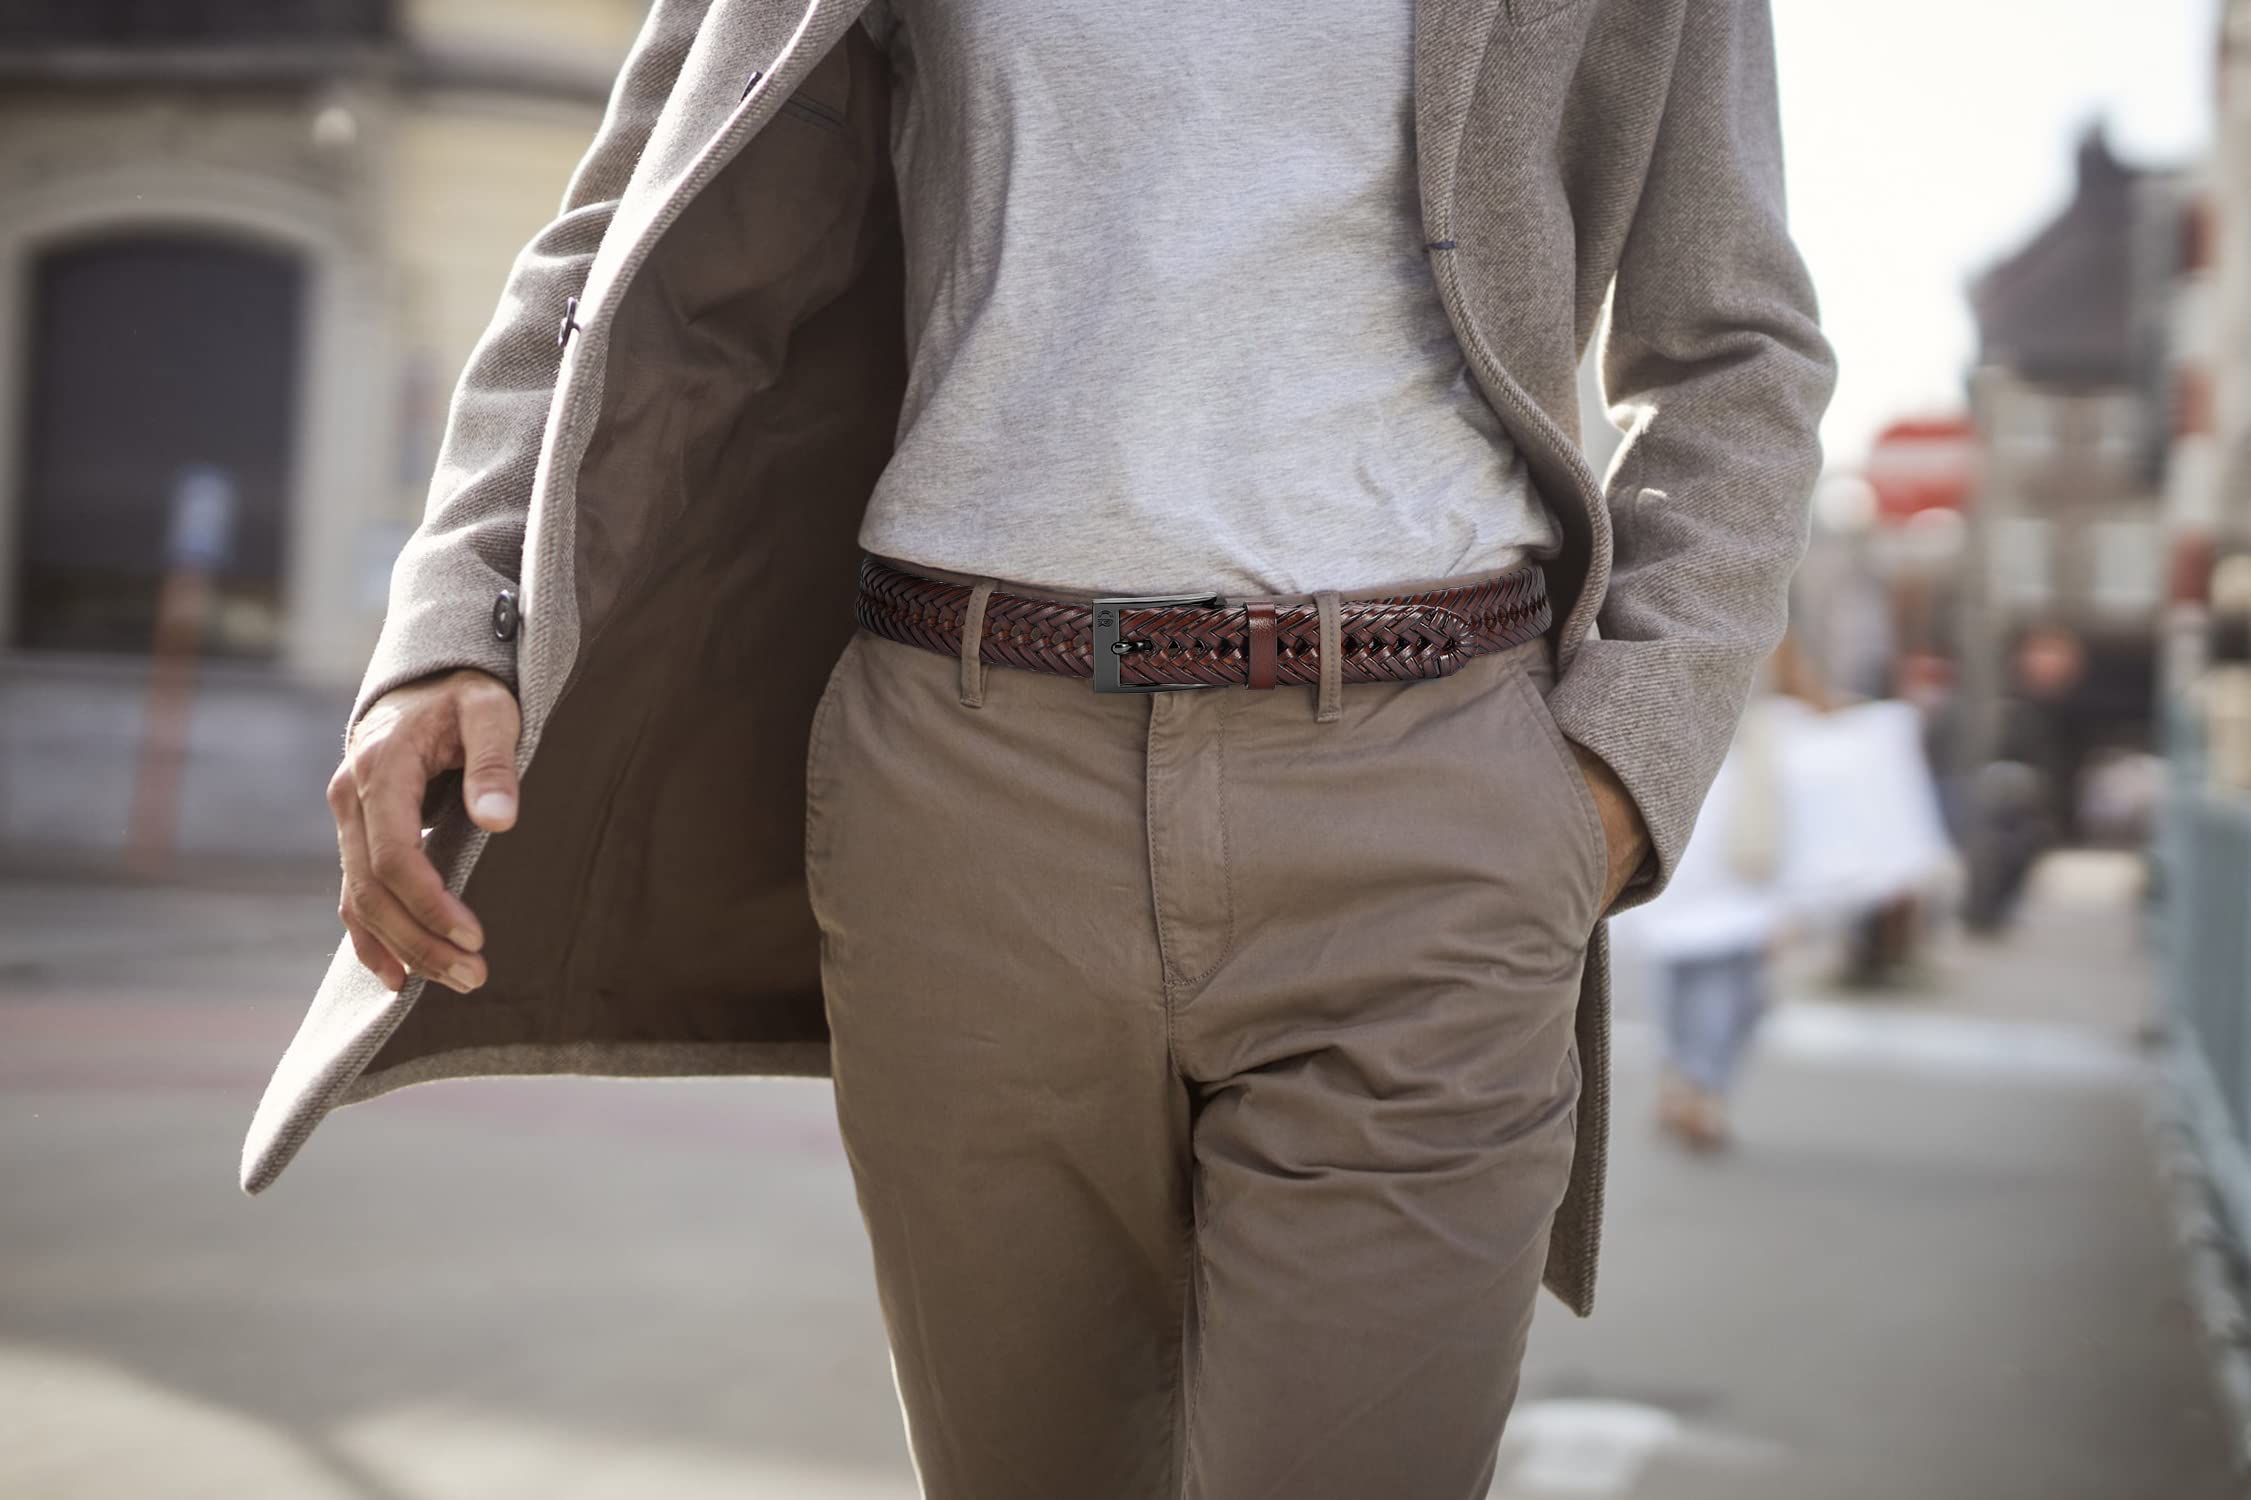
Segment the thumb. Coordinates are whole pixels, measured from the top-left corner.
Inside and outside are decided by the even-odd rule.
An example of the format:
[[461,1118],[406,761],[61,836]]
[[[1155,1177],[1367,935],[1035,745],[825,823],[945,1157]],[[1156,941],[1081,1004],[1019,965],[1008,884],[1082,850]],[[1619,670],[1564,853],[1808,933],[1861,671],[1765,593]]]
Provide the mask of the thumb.
[[463,798],[472,822],[492,832],[512,827],[518,812],[519,788],[514,761],[520,730],[520,713],[514,697],[504,685],[495,681],[466,685],[457,702],[463,758]]

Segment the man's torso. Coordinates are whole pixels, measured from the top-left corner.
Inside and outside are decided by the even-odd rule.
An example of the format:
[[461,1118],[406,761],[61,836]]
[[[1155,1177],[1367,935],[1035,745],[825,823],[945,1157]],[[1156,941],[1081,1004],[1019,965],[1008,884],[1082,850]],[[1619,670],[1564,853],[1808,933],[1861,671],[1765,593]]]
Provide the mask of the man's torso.
[[906,239],[909,376],[896,454],[874,491],[861,539],[871,550],[912,562],[1062,588],[1132,592],[1300,592],[1444,576],[1509,565],[1557,536],[1505,428],[1472,381],[1438,295],[1422,236],[1413,138],[1411,5],[1324,3],[1258,15],[1130,4],[1060,11],[1019,0],[875,0],[861,20],[888,47],[894,83],[890,129]]

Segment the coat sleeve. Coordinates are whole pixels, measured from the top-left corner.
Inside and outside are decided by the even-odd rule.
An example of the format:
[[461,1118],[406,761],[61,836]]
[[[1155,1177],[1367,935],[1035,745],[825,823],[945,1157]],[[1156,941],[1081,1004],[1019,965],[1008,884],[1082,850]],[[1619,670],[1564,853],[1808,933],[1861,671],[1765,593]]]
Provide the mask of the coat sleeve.
[[1612,564],[1593,635],[1583,643],[1548,699],[1560,728],[1616,771],[1648,825],[1654,853],[1613,909],[1645,902],[1669,881],[1746,702],[1754,671],[1781,640],[1790,581],[1808,540],[1811,492],[1821,464],[1818,427],[1835,383],[1834,352],[1818,327],[1814,288],[1788,232],[1769,0],[1689,0],[1654,151],[1617,270],[1601,364],[1607,395],[1627,436],[1605,486],[1613,533]]
[[583,286],[598,247],[695,37],[710,0],[655,0],[613,86],[602,123],[570,179],[559,213],[518,253],[494,315],[475,347],[455,389],[423,517],[393,565],[384,624],[347,719],[346,735],[379,696],[417,677],[464,667],[478,668],[516,687],[515,641],[499,639],[492,618],[497,594],[519,583],[532,486],[559,365],[558,334],[567,302]]

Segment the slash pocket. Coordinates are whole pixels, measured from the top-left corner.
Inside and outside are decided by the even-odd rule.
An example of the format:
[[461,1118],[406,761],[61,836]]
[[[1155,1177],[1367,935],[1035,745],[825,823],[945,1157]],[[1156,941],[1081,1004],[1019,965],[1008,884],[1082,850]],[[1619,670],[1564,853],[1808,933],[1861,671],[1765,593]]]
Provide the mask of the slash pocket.
[[818,921],[822,906],[819,891],[819,877],[826,857],[820,816],[832,790],[825,772],[829,722],[842,682],[864,641],[874,638],[863,628],[855,627],[831,668],[810,720],[805,767],[805,799],[802,855],[807,882],[808,899]]
[[[1590,932],[1601,915],[1600,907],[1609,876],[1609,853],[1599,808],[1569,742],[1547,704],[1545,690],[1531,667],[1519,663],[1511,674],[1523,708],[1547,746],[1551,767],[1564,784],[1561,792],[1577,812],[1576,860],[1586,892],[1587,912],[1583,926]],[[1547,676],[1544,664],[1538,675]]]

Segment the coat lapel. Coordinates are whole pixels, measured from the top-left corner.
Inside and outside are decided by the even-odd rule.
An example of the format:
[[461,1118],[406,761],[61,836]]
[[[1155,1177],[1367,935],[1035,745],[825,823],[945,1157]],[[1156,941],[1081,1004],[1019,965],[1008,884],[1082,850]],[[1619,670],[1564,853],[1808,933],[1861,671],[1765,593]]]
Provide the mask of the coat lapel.
[[1413,76],[1415,133],[1423,221],[1428,239],[1451,237],[1451,205],[1464,129],[1476,81],[1503,0],[1415,0]]
[[866,0],[713,0],[629,184],[582,295],[582,319],[601,316],[620,282],[630,275],[647,245],[676,217],[686,202],[803,80],[865,8]]
[[[578,333],[565,348],[535,477],[526,540],[525,609],[538,608],[557,649],[527,661],[517,687],[525,724],[520,759],[534,747],[576,656],[580,633],[572,582],[577,472],[597,424],[616,301],[664,232],[719,170],[780,107],[858,17],[868,0],[711,0],[588,271],[577,305]],[[555,664],[552,671],[533,670],[543,661]]]

